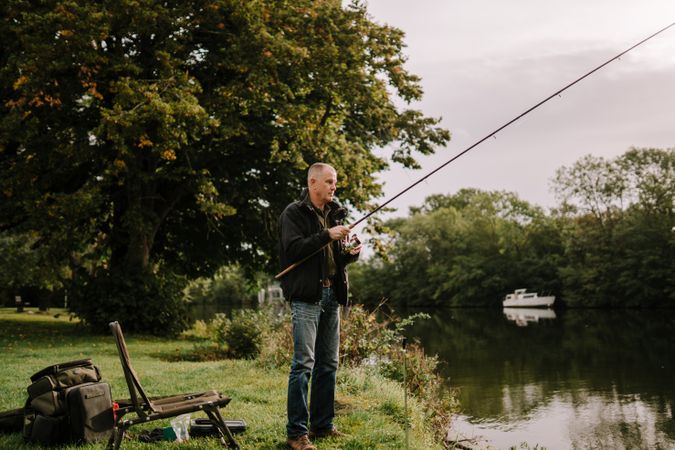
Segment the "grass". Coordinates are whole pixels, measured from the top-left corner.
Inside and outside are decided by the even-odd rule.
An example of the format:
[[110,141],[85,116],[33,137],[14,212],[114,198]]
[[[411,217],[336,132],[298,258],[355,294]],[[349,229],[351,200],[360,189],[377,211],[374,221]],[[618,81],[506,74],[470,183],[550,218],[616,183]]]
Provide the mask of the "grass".
[[[235,436],[243,449],[285,449],[285,439],[287,368],[271,369],[251,360],[228,360],[208,362],[172,362],[172,355],[188,352],[195,346],[191,339],[168,339],[127,334],[126,338],[133,364],[148,394],[155,396],[215,389],[231,397],[232,401],[223,411],[225,418],[244,419],[248,425],[247,431]],[[111,384],[114,399],[129,398],[112,335],[91,335],[61,310],[52,309],[49,314],[39,314],[33,309],[27,309],[28,313],[16,313],[14,309],[0,307],[0,411],[22,407],[26,398],[26,390],[32,374],[48,365],[89,357],[101,370],[104,380]],[[319,449],[391,449],[406,448],[404,400],[401,386],[364,368],[340,368],[338,374],[336,426],[351,436],[340,440],[326,439],[317,442]],[[424,420],[421,405],[408,398],[408,413],[410,424],[409,440],[411,449],[443,449],[441,444],[433,441],[433,434]],[[143,443],[135,439],[124,441],[122,449],[151,449],[166,448],[221,449],[219,442],[211,438],[197,438],[179,446],[174,443]],[[0,449],[35,449],[41,447],[24,443],[20,434],[0,435]],[[140,431],[168,425],[168,420],[131,428],[132,434],[137,437]],[[105,443],[62,448],[104,449]]]

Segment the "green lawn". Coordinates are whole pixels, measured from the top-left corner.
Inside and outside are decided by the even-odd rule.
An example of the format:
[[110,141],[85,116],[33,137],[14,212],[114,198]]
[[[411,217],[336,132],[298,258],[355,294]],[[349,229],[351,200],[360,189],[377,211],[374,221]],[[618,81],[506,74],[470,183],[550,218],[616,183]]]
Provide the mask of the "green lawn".
[[[235,436],[243,449],[285,449],[285,412],[287,368],[275,369],[265,368],[255,361],[229,360],[210,362],[168,362],[170,354],[191,349],[195,342],[185,339],[167,339],[147,336],[125,335],[133,365],[149,395],[156,396],[215,389],[231,397],[233,401],[223,411],[224,417],[245,420],[249,430]],[[60,310],[51,310],[49,314],[30,313],[17,314],[14,309],[0,307],[0,411],[21,407],[26,399],[26,388],[33,373],[51,364],[90,357],[101,370],[104,380],[111,384],[114,400],[129,397],[112,335],[91,335]],[[341,368],[338,373],[337,412],[336,425],[351,436],[340,440],[322,440],[317,442],[319,449],[390,449],[405,448],[403,391],[400,386],[364,369]],[[434,442],[423,420],[420,405],[409,399],[408,405],[411,418],[410,449],[443,448]],[[197,450],[222,448],[216,440],[209,438],[197,438],[179,446],[175,443],[145,444],[133,439],[124,441],[122,449],[192,448]],[[0,435],[0,449],[39,448],[24,443],[20,434]],[[105,445],[99,444],[67,448],[103,449]],[[145,429],[169,425],[167,421],[148,424]],[[142,428],[132,427],[133,438]]]

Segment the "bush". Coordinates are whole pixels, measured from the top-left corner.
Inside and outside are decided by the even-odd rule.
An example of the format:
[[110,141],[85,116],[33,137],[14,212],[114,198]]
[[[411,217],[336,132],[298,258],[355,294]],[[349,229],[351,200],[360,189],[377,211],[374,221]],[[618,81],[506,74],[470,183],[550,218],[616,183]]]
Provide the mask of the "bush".
[[147,333],[160,336],[175,336],[189,328],[192,323],[188,313],[188,303],[183,299],[182,290],[185,285],[185,278],[173,274],[129,273],[116,271],[106,272],[98,277],[83,279],[74,286],[71,297],[70,310],[79,316],[83,322],[97,332],[109,333],[108,323],[112,321],[119,321],[125,331]]
[[264,337],[272,322],[270,314],[265,310],[241,309],[233,312],[232,318],[228,318],[225,314],[220,313],[215,315],[213,319],[204,326],[203,322],[198,322],[200,330],[192,330],[192,335],[206,336],[210,344],[201,344],[195,347],[194,351],[196,359],[200,355],[206,355],[209,359],[219,356],[240,359],[255,359],[260,355]]
[[229,355],[233,358],[242,359],[254,359],[259,355],[262,344],[264,319],[264,314],[260,311],[256,311],[248,309],[236,311],[225,330],[224,336],[224,340],[227,346]]
[[348,318],[343,322],[341,330],[341,357],[344,364],[356,366],[366,364],[375,366],[382,375],[403,384],[413,396],[423,401],[426,413],[438,440],[443,442],[452,413],[459,409],[455,393],[447,389],[438,373],[438,356],[427,356],[419,343],[411,343],[405,351],[402,346],[403,331],[416,320],[430,317],[422,313],[415,314],[404,319],[390,317],[378,320],[376,311],[370,312],[357,305],[350,309]]
[[209,321],[206,327],[206,336],[212,343],[224,349],[227,349],[226,332],[229,327],[230,321],[225,313],[216,313],[211,321]]
[[262,366],[274,368],[283,367],[290,367],[293,351],[292,323],[288,314],[284,314],[279,317],[279,320],[272,323],[265,334],[265,340],[258,361]]
[[389,358],[381,362],[380,371],[385,377],[402,383],[413,396],[424,400],[425,411],[436,434],[436,438],[441,441],[445,438],[452,414],[459,409],[456,393],[446,387],[438,373],[438,357],[426,355],[419,343],[415,342],[405,348],[394,348],[389,354]]
[[387,359],[395,349],[400,346],[403,336],[403,331],[418,319],[428,318],[428,314],[418,313],[403,319],[393,317],[377,318],[378,310],[370,312],[358,304],[349,309],[345,319],[341,326],[341,355],[342,363],[356,366],[364,362]]

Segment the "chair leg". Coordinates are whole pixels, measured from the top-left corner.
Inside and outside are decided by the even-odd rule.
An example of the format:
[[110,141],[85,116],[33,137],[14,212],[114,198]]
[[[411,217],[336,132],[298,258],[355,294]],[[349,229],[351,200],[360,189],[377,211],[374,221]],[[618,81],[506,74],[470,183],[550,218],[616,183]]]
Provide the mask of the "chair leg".
[[124,437],[126,429],[121,427],[115,427],[107,443],[106,450],[119,450],[121,446],[122,441]]
[[119,450],[122,445],[122,442],[127,431],[127,427],[123,426],[115,426],[111,435],[109,440],[108,438],[108,445],[106,445],[106,450]]
[[[205,409],[205,411],[218,430],[219,432],[221,443],[233,449],[238,449],[240,448],[231,431],[226,424],[217,406],[215,406],[212,408]],[[226,444],[225,439],[226,437],[229,445]]]

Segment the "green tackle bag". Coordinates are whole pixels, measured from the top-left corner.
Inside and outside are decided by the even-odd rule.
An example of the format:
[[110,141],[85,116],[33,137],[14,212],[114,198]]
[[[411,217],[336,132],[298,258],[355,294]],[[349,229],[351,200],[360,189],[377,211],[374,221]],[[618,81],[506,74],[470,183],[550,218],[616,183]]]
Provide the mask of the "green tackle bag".
[[31,408],[40,414],[48,416],[57,416],[65,413],[65,399],[64,390],[73,386],[89,382],[97,382],[101,380],[99,369],[93,365],[91,359],[84,359],[50,366],[38,372],[31,376],[32,383],[27,389]]
[[31,384],[27,387],[28,399],[24,409],[23,436],[26,441],[46,445],[59,445],[69,443],[86,443],[99,441],[110,437],[114,424],[110,384],[102,382],[100,372],[90,359],[85,359],[48,366],[31,376]]

